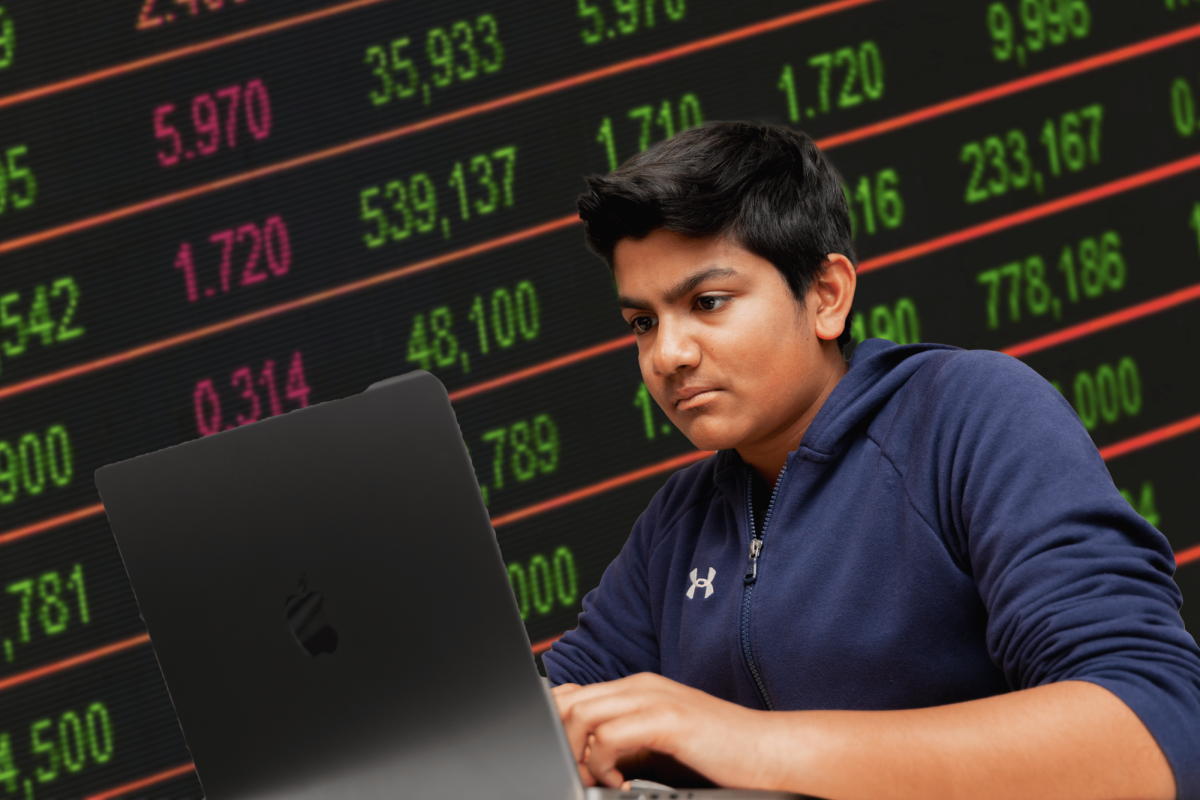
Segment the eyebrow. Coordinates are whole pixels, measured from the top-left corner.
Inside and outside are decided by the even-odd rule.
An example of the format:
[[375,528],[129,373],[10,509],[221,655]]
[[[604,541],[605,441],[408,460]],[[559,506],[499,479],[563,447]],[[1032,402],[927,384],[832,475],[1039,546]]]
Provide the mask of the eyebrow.
[[[713,267],[694,274],[686,278],[665,293],[662,297],[667,305],[671,304],[690,293],[707,280],[720,277],[732,277],[740,274],[735,269],[724,267]],[[651,305],[648,301],[638,298],[618,296],[618,304],[620,308],[633,309],[646,309]]]

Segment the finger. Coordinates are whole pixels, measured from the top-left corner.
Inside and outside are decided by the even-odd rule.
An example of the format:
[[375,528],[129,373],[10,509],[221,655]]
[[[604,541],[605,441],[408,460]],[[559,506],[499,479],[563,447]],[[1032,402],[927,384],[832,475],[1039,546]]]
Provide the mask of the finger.
[[579,684],[568,683],[566,684],[561,684],[551,688],[551,693],[556,697],[563,695],[565,695],[583,688]]
[[614,786],[613,773],[620,774],[616,766],[619,759],[642,750],[652,750],[660,752],[669,752],[669,748],[665,746],[670,738],[675,720],[675,715],[658,711],[648,711],[624,716],[604,722],[593,731],[589,756],[587,760],[589,769],[596,778],[607,785]]
[[637,693],[603,695],[589,699],[572,699],[573,695],[568,695],[560,705],[560,715],[565,733],[572,752],[577,760],[582,760],[582,752],[590,734],[599,726],[615,718],[637,713],[650,698]]

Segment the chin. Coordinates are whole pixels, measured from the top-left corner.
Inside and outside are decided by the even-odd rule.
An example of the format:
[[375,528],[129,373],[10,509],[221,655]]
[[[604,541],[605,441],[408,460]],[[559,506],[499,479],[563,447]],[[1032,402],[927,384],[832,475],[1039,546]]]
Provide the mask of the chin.
[[734,426],[730,422],[708,415],[700,415],[688,424],[682,424],[676,423],[678,427],[695,447],[702,450],[718,450],[735,448],[743,438],[733,431]]

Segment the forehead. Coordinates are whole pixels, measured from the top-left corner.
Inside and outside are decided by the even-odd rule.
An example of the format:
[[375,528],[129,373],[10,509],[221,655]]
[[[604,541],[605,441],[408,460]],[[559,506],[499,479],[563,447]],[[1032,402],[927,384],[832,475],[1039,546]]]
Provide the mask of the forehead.
[[749,252],[728,237],[687,237],[677,233],[663,230],[656,230],[641,239],[620,239],[614,248],[613,272],[620,294],[660,295],[666,287],[674,286],[696,272],[716,268],[733,268],[742,274],[752,274],[761,269],[777,272],[771,263]]

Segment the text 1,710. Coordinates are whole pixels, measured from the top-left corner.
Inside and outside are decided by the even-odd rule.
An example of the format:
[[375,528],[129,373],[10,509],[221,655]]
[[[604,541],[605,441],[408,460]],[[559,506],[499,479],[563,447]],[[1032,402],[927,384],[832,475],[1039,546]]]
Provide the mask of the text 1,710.
[[[272,116],[268,90],[261,79],[252,79],[243,86],[235,85],[199,94],[192,99],[190,106],[190,127],[185,136],[171,119],[176,110],[174,102],[158,106],[154,112],[155,138],[164,146],[157,153],[159,163],[164,167],[173,167],[181,162],[217,154],[222,148],[233,149],[237,147],[239,131],[243,123],[252,140],[261,141],[271,136]],[[185,121],[183,128],[189,127]]]

